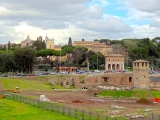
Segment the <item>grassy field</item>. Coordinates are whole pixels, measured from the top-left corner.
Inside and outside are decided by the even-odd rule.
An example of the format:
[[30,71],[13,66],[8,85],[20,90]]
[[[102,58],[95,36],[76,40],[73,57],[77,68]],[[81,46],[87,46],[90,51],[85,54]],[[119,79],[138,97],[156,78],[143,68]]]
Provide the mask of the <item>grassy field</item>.
[[145,90],[135,90],[131,91],[127,90],[121,91],[105,90],[107,91],[103,91],[97,95],[100,96],[106,96],[107,98],[107,96],[115,98],[125,97],[130,98],[132,97],[137,98],[153,98],[157,97],[160,98],[160,91]]
[[33,107],[29,105],[16,102],[14,102],[14,101],[3,98],[1,99],[0,100],[0,119],[3,120],[24,120],[22,119],[29,120],[76,120],[76,119],[71,117],[65,116],[61,114],[59,114],[55,112],[47,111],[40,108]]
[[5,88],[7,90],[11,90],[15,88],[17,85],[20,89],[21,90],[52,90],[50,86],[50,85],[43,83],[45,82],[34,80],[28,80],[16,78],[2,78],[4,79],[0,79],[0,81]]

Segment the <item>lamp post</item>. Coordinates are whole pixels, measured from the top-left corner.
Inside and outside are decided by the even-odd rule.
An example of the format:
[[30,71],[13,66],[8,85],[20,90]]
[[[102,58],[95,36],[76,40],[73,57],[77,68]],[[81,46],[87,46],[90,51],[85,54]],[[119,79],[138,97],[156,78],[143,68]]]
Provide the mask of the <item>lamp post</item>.
[[98,69],[98,47],[97,49],[97,71]]
[[61,71],[61,48],[60,50],[60,73]]
[[86,54],[87,58],[86,57],[87,60],[87,69],[89,72],[89,61],[88,52],[88,50]]

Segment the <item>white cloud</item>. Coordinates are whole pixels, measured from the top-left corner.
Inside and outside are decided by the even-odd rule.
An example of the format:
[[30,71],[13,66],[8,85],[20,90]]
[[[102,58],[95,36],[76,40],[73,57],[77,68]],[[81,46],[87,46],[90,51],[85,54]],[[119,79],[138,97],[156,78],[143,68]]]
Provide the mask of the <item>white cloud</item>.
[[88,29],[92,31],[96,31],[99,32],[101,31],[110,33],[119,32],[119,33],[124,32],[131,32],[132,30],[131,28],[124,23],[122,19],[120,19],[117,17],[115,17],[111,15],[106,15],[108,16],[105,16],[104,20],[100,19],[90,20],[84,21],[78,26],[80,27]]
[[[8,43],[8,41],[20,43],[20,41],[24,40],[29,33],[31,39],[36,40],[39,35],[43,36],[43,38],[47,35],[51,38],[55,39],[56,44],[64,44],[68,43],[69,36],[74,40],[80,40],[83,38],[87,40],[101,39],[102,38],[116,39],[132,37],[153,36],[157,36],[158,25],[160,20],[160,13],[159,8],[156,7],[158,3],[157,0],[150,0],[152,1],[146,0],[147,1],[141,0],[95,0],[51,0],[47,0],[47,3],[43,0],[34,0],[30,1],[22,0],[6,0],[0,2],[0,26],[1,24],[0,33],[0,43]],[[105,14],[105,7],[114,5],[114,3],[116,7],[122,7],[125,3],[126,8],[125,10],[128,10],[128,18],[123,19],[120,15]],[[139,22],[145,20],[151,20],[152,23],[147,23],[145,26],[137,24]],[[117,14],[119,9],[113,8],[116,10]],[[131,22],[133,24],[127,24]],[[151,5],[146,5],[149,3]],[[123,5],[121,6],[120,3]],[[155,6],[156,8],[152,7]],[[135,19],[137,22],[136,24]]]
[[133,7],[141,11],[148,12],[152,12],[159,11],[160,9],[159,4],[159,0],[120,0],[121,2],[125,2],[125,4],[129,7]]

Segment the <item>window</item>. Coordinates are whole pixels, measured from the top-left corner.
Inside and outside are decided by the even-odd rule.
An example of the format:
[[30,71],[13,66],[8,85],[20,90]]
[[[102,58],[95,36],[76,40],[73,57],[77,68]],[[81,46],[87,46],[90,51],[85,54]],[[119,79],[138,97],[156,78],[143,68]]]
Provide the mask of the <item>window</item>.
[[113,60],[114,62],[114,59]]
[[[132,77],[129,77],[129,82],[132,82]],[[137,78],[136,77],[136,79],[137,79]]]
[[66,82],[66,85],[69,85],[69,82]]
[[109,77],[108,79],[108,77],[104,77],[104,82],[108,82]]
[[110,62],[110,59],[109,60]]

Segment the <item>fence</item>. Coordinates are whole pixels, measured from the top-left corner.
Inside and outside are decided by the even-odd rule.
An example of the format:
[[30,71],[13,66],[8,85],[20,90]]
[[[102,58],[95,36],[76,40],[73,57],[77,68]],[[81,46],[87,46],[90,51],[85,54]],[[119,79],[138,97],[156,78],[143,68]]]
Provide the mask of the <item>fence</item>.
[[61,104],[49,102],[43,102],[39,100],[26,97],[15,94],[6,93],[2,92],[0,92],[0,95],[5,95],[5,98],[20,102],[22,103],[29,104],[32,106],[39,107],[37,108],[42,108],[46,110],[48,110],[59,113],[63,115],[67,115],[75,118],[78,120],[160,120],[160,115],[153,114],[149,116],[146,118],[135,118],[137,117],[133,118],[119,117],[118,118],[107,116],[100,114],[95,113],[82,110],[75,109],[61,105]]

